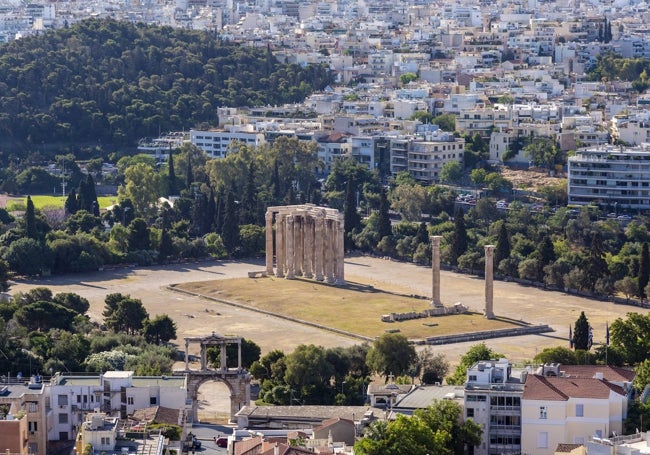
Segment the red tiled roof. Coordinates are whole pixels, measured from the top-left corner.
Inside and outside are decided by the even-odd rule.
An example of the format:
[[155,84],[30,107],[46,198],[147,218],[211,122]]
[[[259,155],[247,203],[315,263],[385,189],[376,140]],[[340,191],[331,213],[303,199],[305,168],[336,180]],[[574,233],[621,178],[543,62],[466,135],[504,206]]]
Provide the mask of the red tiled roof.
[[565,374],[571,377],[576,377],[591,378],[595,377],[597,373],[603,373],[603,378],[611,382],[616,382],[633,381],[635,374],[634,370],[626,368],[612,366],[598,365],[566,365],[562,364],[560,369],[565,372]]
[[526,380],[523,395],[523,399],[537,400],[564,401],[570,398],[583,398],[608,399],[611,391],[624,396],[624,392],[622,388],[607,381],[593,378],[553,377],[544,377],[536,375],[529,375]]

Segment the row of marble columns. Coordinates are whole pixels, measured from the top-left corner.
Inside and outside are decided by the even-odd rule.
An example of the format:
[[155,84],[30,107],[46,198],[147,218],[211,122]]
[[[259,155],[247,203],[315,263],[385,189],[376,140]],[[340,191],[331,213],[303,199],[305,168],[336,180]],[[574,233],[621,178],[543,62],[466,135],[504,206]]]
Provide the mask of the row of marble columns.
[[[270,207],[266,213],[266,274],[291,279],[301,276],[333,284],[344,284],[344,228],[343,217],[337,210],[307,205],[298,205],[294,206]],[[273,236],[275,232],[275,263],[276,267],[274,272],[274,245]],[[275,218],[275,231],[272,227]]]
[[[492,320],[495,316],[493,310],[493,279],[494,281],[493,267],[494,245],[485,245],[485,296],[484,317]],[[443,307],[440,297],[440,246],[441,236],[430,236],[432,248],[432,305],[435,307]]]

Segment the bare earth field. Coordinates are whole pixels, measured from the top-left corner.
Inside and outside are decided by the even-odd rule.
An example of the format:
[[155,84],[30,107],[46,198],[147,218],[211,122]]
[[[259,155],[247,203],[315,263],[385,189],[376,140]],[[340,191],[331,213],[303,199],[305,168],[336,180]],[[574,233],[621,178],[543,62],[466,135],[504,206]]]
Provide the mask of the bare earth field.
[[[281,349],[289,352],[301,343],[312,343],[326,347],[354,345],[359,341],[341,335],[221,303],[173,292],[166,288],[170,284],[210,281],[246,277],[248,271],[264,270],[260,261],[208,261],[203,263],[181,264],[147,268],[123,268],[93,273],[22,280],[12,283],[10,293],[45,285],[56,292],[75,292],[89,299],[91,317],[100,321],[104,305],[104,296],[110,293],[120,292],[142,300],[151,317],[165,312],[174,319],[178,327],[178,344],[183,346],[182,337],[207,335],[212,332],[234,334],[251,339],[261,346],[263,353],[273,349]],[[559,292],[550,292],[509,282],[494,282],[494,312],[499,317],[536,324],[547,324],[555,329],[555,333],[505,338],[485,341],[488,346],[506,355],[515,363],[532,359],[536,352],[546,347],[561,345],[568,346],[568,329],[583,310],[594,329],[594,343],[604,342],[606,323],[625,316],[627,312],[645,312],[649,310],[592,300]],[[367,257],[346,257],[345,267],[347,280],[391,292],[429,296],[431,287],[431,268]],[[446,306],[460,301],[476,313],[482,313],[484,296],[484,281],[477,277],[441,271],[441,299]],[[322,297],[335,289],[315,283],[318,297],[306,302],[295,301],[291,304],[298,311],[303,308],[332,313],[340,320],[354,320],[348,316],[352,309],[334,309],[321,303]],[[435,347],[434,351],[446,354],[452,364],[474,343],[459,343]],[[284,300],[280,291],[274,291],[258,301],[273,299]],[[285,282],[273,278],[268,281],[275,284]],[[256,280],[246,278],[253,289]]]
[[[341,303],[335,308],[327,295],[337,296],[337,288],[309,282],[315,293],[304,300],[283,293],[288,281],[267,277],[264,289],[257,289],[258,281],[246,278],[247,272],[264,270],[263,263],[259,261],[208,261],[199,263],[179,264],[147,268],[121,268],[92,273],[21,280],[11,283],[11,294],[40,286],[49,287],[54,292],[75,292],[87,298],[91,305],[89,313],[94,320],[101,320],[105,296],[110,293],[119,292],[141,299],[151,317],[165,312],[176,321],[179,347],[184,347],[183,338],[189,336],[204,336],[212,332],[237,335],[255,341],[265,353],[273,349],[279,349],[289,353],[298,345],[311,343],[327,347],[358,345],[359,340],[295,322],[230,305],[171,291],[167,288],[170,284],[191,283],[205,294],[211,289],[227,288],[218,281],[236,283],[250,295],[239,298],[261,302],[274,302],[289,311],[323,315],[338,323],[352,324],[352,328],[367,330],[359,320],[364,318],[377,325],[381,314],[392,307],[390,298],[371,316],[364,315],[365,298],[358,299],[363,303]],[[558,292],[550,292],[509,282],[494,282],[494,312],[500,318],[537,324],[547,324],[555,329],[553,333],[486,340],[486,345],[517,363],[529,361],[545,347],[568,346],[568,331],[583,310],[594,329],[594,343],[604,342],[606,322],[611,322],[629,312],[645,312],[649,310],[587,299]],[[345,266],[346,280],[391,293],[426,296],[431,294],[431,268],[367,257],[346,257]],[[446,306],[460,301],[476,313],[481,313],[484,305],[484,281],[476,277],[441,271],[441,299]],[[224,385],[215,384],[202,387],[200,393],[200,418],[204,420],[219,420],[228,415],[229,406],[228,393]],[[433,347],[433,352],[444,354],[452,365],[475,343],[467,342]],[[443,331],[447,317],[414,321],[422,330],[424,322],[437,322],[440,326],[427,329]],[[462,331],[475,331],[465,319],[451,316],[450,321]],[[406,323],[387,324],[389,328],[404,327]],[[486,322],[478,316],[470,320],[477,324]]]

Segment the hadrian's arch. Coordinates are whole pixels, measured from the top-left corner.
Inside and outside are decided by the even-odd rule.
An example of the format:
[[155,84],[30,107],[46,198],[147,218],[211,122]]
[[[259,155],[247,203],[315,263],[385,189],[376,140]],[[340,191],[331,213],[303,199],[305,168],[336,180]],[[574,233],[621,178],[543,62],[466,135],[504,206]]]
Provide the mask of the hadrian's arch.
[[[185,337],[185,369],[173,373],[187,375],[187,390],[188,396],[192,401],[192,408],[191,413],[193,422],[198,420],[198,393],[201,386],[206,383],[216,381],[224,383],[230,391],[230,419],[233,420],[236,413],[243,407],[250,403],[250,386],[251,374],[241,366],[241,337],[219,335],[213,332],[210,336],[202,337]],[[207,349],[212,346],[220,346],[220,365],[218,369],[209,368],[207,357]],[[199,369],[190,369],[189,354],[190,344],[200,344],[200,353],[199,357],[200,365]],[[237,366],[231,366],[227,364],[226,349],[228,344],[237,344],[238,348]]]

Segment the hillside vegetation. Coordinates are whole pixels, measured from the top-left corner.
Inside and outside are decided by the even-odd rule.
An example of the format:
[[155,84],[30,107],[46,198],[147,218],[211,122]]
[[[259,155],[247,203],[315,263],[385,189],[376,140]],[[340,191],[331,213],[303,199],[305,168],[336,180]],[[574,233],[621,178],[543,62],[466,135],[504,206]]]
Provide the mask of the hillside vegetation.
[[332,80],[325,66],[310,66],[303,68],[298,65],[280,63],[267,48],[254,48],[224,41],[206,32],[93,19],[66,28],[10,42],[0,47],[0,138],[0,145],[17,147],[24,150],[40,148],[45,144],[59,143],[68,144],[78,143],[132,145],[142,136],[157,136],[160,131],[177,130],[213,125],[217,122],[216,108],[220,106],[253,106],[301,101],[314,90],[322,89]]

